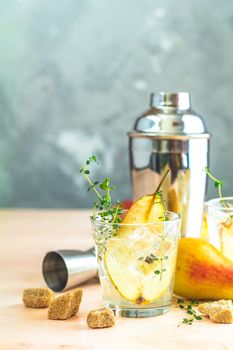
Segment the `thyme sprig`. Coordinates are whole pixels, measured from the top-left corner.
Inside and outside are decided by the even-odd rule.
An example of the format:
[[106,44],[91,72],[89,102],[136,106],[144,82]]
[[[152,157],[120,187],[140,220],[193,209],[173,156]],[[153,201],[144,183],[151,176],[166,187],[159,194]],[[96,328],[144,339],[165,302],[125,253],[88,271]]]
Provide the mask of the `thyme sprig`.
[[163,272],[167,271],[165,270],[167,269],[163,267],[163,261],[168,259],[169,258],[168,256],[164,256],[160,257],[157,256],[152,253],[145,257],[140,257],[139,260],[143,260],[145,262],[149,264],[151,264],[155,261],[158,261],[160,264],[160,268],[154,271],[155,276],[156,275],[160,275],[160,281],[162,280]]
[[[98,222],[103,223],[94,227],[94,237],[96,244],[98,248],[98,259],[101,260],[104,253],[106,249],[106,243],[109,238],[116,235],[116,231],[121,220],[120,216],[122,213],[121,205],[119,201],[117,204],[113,205],[111,195],[111,191],[115,189],[115,186],[111,185],[109,177],[105,178],[102,182],[98,181],[92,181],[90,174],[90,167],[92,163],[98,164],[97,156],[93,153],[86,161],[83,167],[81,168],[80,173],[83,174],[89,185],[87,192],[91,190],[96,194],[97,198],[93,205],[93,214],[92,218]],[[106,225],[103,225],[104,222]],[[109,223],[112,225],[108,225]]]
[[187,312],[187,317],[183,318],[182,323],[183,324],[185,324],[192,325],[195,320],[198,321],[202,320],[202,316],[199,315],[196,310],[193,309],[193,306],[197,306],[199,305],[199,301],[197,300],[191,300],[188,304],[187,302],[186,304],[184,299],[178,299],[177,302],[179,308]]
[[163,267],[163,263],[165,259],[166,261],[168,258],[168,256],[164,256],[159,258],[160,265],[160,269],[159,269],[153,272],[156,274],[160,276],[160,281],[162,281],[163,272],[166,272],[166,268]]
[[[222,188],[224,181],[220,179],[218,179],[212,175],[208,167],[207,168],[206,166],[205,171],[209,178],[213,180],[214,182],[214,184],[218,191],[219,197],[224,208],[229,208],[229,206],[223,198],[224,198],[222,194]],[[233,215],[229,215],[226,221],[228,222],[232,222],[233,220]]]
[[[97,158],[95,154],[92,154],[87,160],[82,168],[81,167],[80,173],[83,174],[89,184],[87,191],[88,193],[92,189],[96,195],[98,199],[94,202],[93,209],[94,213],[93,214],[93,218],[100,217],[103,222],[115,223],[119,223],[121,221],[120,216],[122,213],[121,205],[120,202],[117,202],[117,205],[113,205],[111,197],[110,192],[115,189],[115,186],[110,184],[110,177],[105,178],[103,182],[97,181],[92,181],[90,177],[90,167],[91,163],[99,164]],[[98,215],[96,212],[98,209]]]
[[208,167],[205,167],[205,171],[209,178],[213,180],[214,182],[215,187],[217,188],[218,192],[220,198],[223,198],[222,194],[222,190],[223,182],[221,179],[218,179],[212,175]]

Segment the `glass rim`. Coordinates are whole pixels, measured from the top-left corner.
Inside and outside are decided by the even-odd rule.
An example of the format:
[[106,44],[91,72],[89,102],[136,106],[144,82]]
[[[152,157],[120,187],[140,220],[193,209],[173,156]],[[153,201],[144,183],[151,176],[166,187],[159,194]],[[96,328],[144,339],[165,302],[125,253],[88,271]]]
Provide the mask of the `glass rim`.
[[[146,226],[159,225],[166,223],[177,222],[181,220],[181,215],[177,213],[170,211],[164,211],[165,215],[168,214],[174,216],[174,217],[168,220],[152,222],[145,223],[141,223],[139,222],[127,224],[121,223],[116,223],[106,222],[95,220],[91,215],[90,218],[91,222],[97,224],[107,225],[111,226],[116,225],[122,227],[142,226]],[[122,212],[127,211],[129,210],[125,210]]]
[[222,201],[233,201],[233,196],[227,196],[229,197],[225,197],[219,198],[221,197],[211,199],[205,202],[205,206],[208,208],[213,208],[220,211],[232,211],[233,209],[233,203],[232,204],[230,207],[219,207],[215,204],[217,204]]

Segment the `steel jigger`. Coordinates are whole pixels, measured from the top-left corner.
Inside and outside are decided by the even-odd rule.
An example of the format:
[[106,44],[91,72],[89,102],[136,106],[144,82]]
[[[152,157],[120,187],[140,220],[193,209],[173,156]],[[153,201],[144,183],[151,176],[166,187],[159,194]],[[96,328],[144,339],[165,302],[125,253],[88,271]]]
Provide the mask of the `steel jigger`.
[[42,267],[42,271],[44,279],[48,286],[48,287],[57,292],[69,289],[78,285],[92,278],[97,277],[97,262],[94,247],[86,251],[72,250],[65,250],[51,251],[46,254],[43,260]]

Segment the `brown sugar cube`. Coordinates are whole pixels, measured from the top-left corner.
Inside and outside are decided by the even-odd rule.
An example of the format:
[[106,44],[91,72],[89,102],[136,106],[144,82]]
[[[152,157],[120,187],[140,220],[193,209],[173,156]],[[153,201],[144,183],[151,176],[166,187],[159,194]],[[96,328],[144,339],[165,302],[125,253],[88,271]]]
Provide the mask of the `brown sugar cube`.
[[230,300],[220,300],[218,301],[203,303],[198,306],[198,310],[202,313],[208,316],[211,310],[218,308],[232,308],[232,301]]
[[68,319],[74,315],[78,312],[82,297],[82,289],[77,289],[72,292],[67,293],[55,299],[50,305],[48,312],[48,318],[52,320],[64,320]]
[[233,314],[231,309],[220,309],[218,310],[214,310],[210,311],[209,316],[210,316],[210,320],[215,323],[221,323],[226,324],[233,323]]
[[28,288],[23,291],[23,296],[22,298],[23,302],[26,307],[35,308],[44,308],[49,307],[52,301],[55,297],[55,295],[51,289],[47,288]]
[[72,298],[72,295],[69,293],[67,293],[55,299],[51,304],[48,311],[48,318],[54,320],[64,320],[69,318],[68,315],[69,310]]
[[215,323],[233,323],[233,308],[232,301],[230,300],[220,300],[218,301],[201,304],[199,305],[198,309],[199,311],[207,316],[209,316],[211,321]]
[[99,309],[90,311],[88,314],[87,319],[87,323],[90,328],[101,328],[112,327],[115,323],[114,314],[112,310],[107,308],[101,308]]
[[76,289],[71,293],[72,295],[70,306],[68,312],[68,318],[69,318],[74,315],[79,311],[79,307],[81,302],[82,296],[82,289]]

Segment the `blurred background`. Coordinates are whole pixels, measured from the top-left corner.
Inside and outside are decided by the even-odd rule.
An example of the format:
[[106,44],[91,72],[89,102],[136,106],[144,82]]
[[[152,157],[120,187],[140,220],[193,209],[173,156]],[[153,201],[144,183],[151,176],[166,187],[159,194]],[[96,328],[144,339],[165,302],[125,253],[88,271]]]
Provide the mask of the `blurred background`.
[[[50,207],[57,208],[90,207],[93,199],[86,191],[87,185],[78,172],[83,163],[92,152],[96,152],[101,164],[92,171],[94,180],[110,176],[117,187],[113,199],[131,198],[128,158],[128,145],[127,134],[139,114],[148,109],[149,95],[151,91],[191,91],[193,109],[204,116],[207,126],[213,137],[211,143],[211,168],[213,173],[224,180],[223,192],[228,195],[233,194],[232,177],[233,117],[232,113],[233,73],[233,2],[216,0],[136,0],[84,0],[0,0],[0,207]],[[216,196],[216,192],[211,183],[208,190],[208,198]]]

